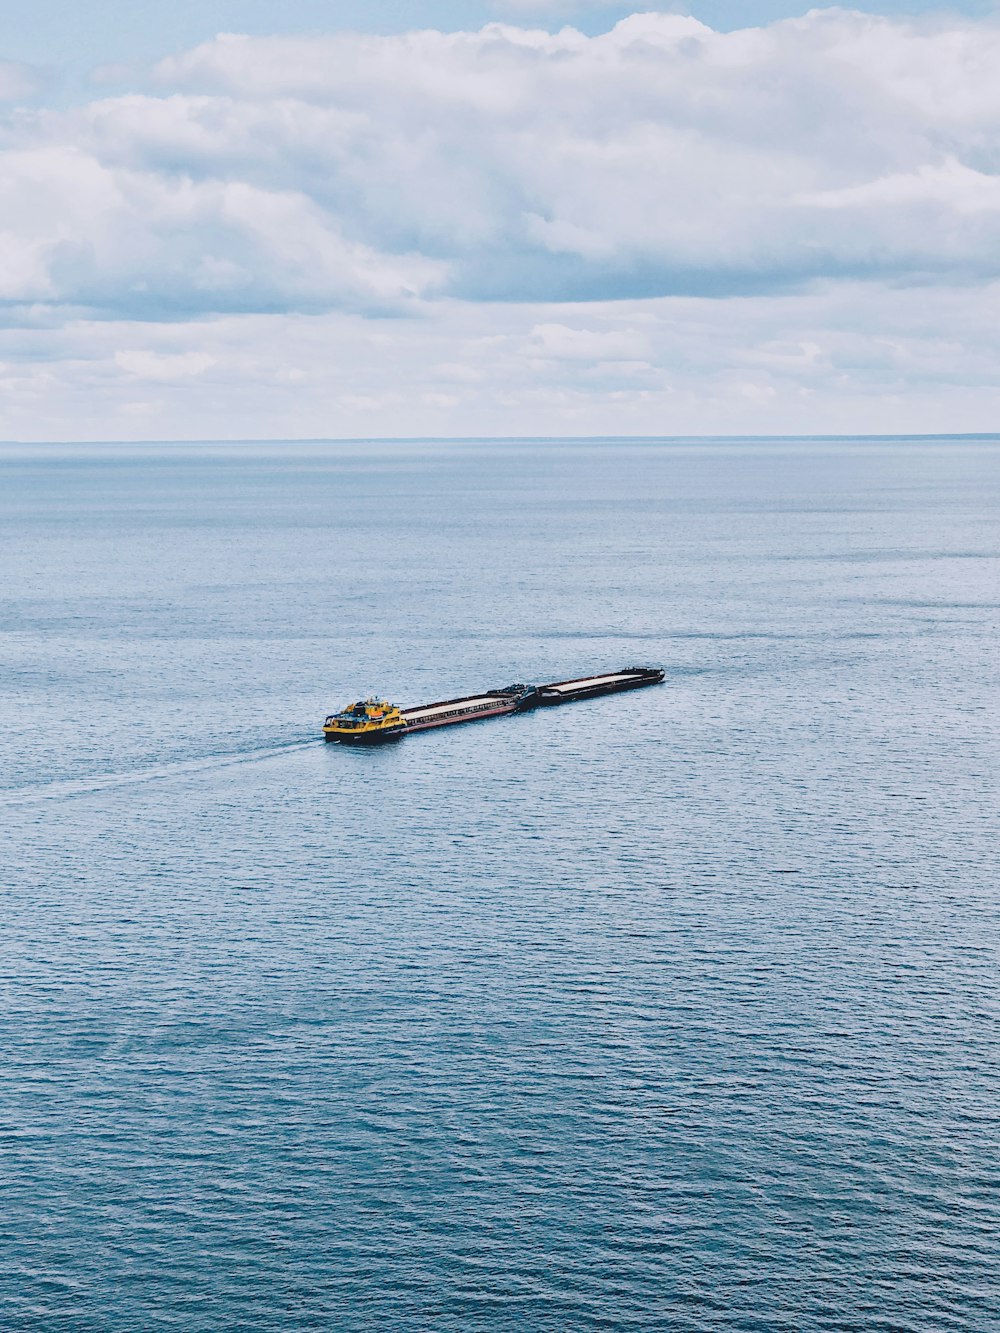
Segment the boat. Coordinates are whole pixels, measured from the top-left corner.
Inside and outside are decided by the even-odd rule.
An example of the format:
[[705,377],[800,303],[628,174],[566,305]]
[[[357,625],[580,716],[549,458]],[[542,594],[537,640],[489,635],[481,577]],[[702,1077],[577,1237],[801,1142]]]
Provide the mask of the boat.
[[345,744],[368,745],[398,739],[413,732],[513,713],[521,709],[534,694],[533,688],[523,684],[515,684],[482,694],[451,699],[402,709],[384,700],[373,698],[349,706],[341,712],[327,717],[323,728],[325,739]]
[[664,670],[652,667],[631,667],[615,672],[556,682],[536,687],[519,683],[481,694],[403,708],[376,697],[357,702],[326,718],[323,729],[326,741],[358,745],[370,745],[398,739],[413,732],[525,711],[538,706],[550,706],[660,683],[664,680]]
[[629,667],[617,672],[569,680],[554,682],[536,687],[533,706],[550,706],[632,689],[644,686],[662,683],[665,677],[664,669],[651,667]]
[[386,701],[374,697],[349,705],[341,712],[327,717],[323,728],[325,739],[346,744],[373,744],[399,739],[406,729],[400,708]]

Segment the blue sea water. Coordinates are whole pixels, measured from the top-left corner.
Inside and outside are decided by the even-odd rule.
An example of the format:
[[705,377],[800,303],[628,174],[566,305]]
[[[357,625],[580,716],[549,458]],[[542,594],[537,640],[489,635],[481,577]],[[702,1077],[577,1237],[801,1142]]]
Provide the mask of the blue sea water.
[[[0,1328],[12,1330],[773,1330],[1000,1330],[1000,886],[998,882],[1000,442],[982,440],[21,446],[0,449],[0,817],[3,829],[0,1036]],[[324,713],[372,690],[403,704],[639,662],[667,668],[663,687],[413,737],[371,752],[322,744]]]

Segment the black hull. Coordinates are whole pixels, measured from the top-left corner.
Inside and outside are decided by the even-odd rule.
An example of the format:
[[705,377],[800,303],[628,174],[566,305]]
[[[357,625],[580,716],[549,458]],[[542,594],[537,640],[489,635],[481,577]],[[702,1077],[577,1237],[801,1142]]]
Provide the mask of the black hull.
[[329,742],[358,747],[379,745],[397,741],[405,734],[405,729],[401,728],[392,731],[364,733],[356,735],[326,735],[325,740]]

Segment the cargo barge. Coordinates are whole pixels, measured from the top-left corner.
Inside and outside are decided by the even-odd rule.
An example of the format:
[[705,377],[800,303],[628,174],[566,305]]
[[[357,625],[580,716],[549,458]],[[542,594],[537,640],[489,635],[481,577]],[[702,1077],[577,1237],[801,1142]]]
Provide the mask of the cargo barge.
[[663,682],[665,672],[659,668],[631,667],[615,672],[535,686],[516,684],[475,696],[467,696],[403,709],[377,697],[360,701],[325,719],[323,730],[325,740],[350,745],[368,745],[397,740],[410,733],[529,710],[537,706],[550,706]]
[[401,710],[406,732],[423,730],[456,723],[503,715],[522,710],[533,694],[533,687],[522,684],[515,684],[483,695],[455,699]]
[[539,706],[550,706],[660,683],[664,680],[665,673],[662,669],[646,667],[630,667],[614,673],[556,682],[536,687],[534,705]]

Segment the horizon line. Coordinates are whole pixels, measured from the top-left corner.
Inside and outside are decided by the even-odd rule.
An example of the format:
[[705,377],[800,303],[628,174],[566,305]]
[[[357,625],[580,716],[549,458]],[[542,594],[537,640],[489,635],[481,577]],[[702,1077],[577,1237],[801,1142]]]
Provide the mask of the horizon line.
[[0,448],[87,445],[187,445],[308,444],[455,443],[518,443],[603,442],[610,443],[688,441],[714,442],[807,441],[872,440],[876,441],[967,440],[1000,440],[1000,427],[995,431],[959,432],[905,432],[889,433],[845,432],[817,434],[795,433],[723,434],[702,434],[690,433],[651,435],[542,435],[538,434],[473,436],[459,435],[381,436],[377,435],[286,437],[214,437],[127,439],[103,439],[99,438],[31,440],[8,439],[0,441]]

